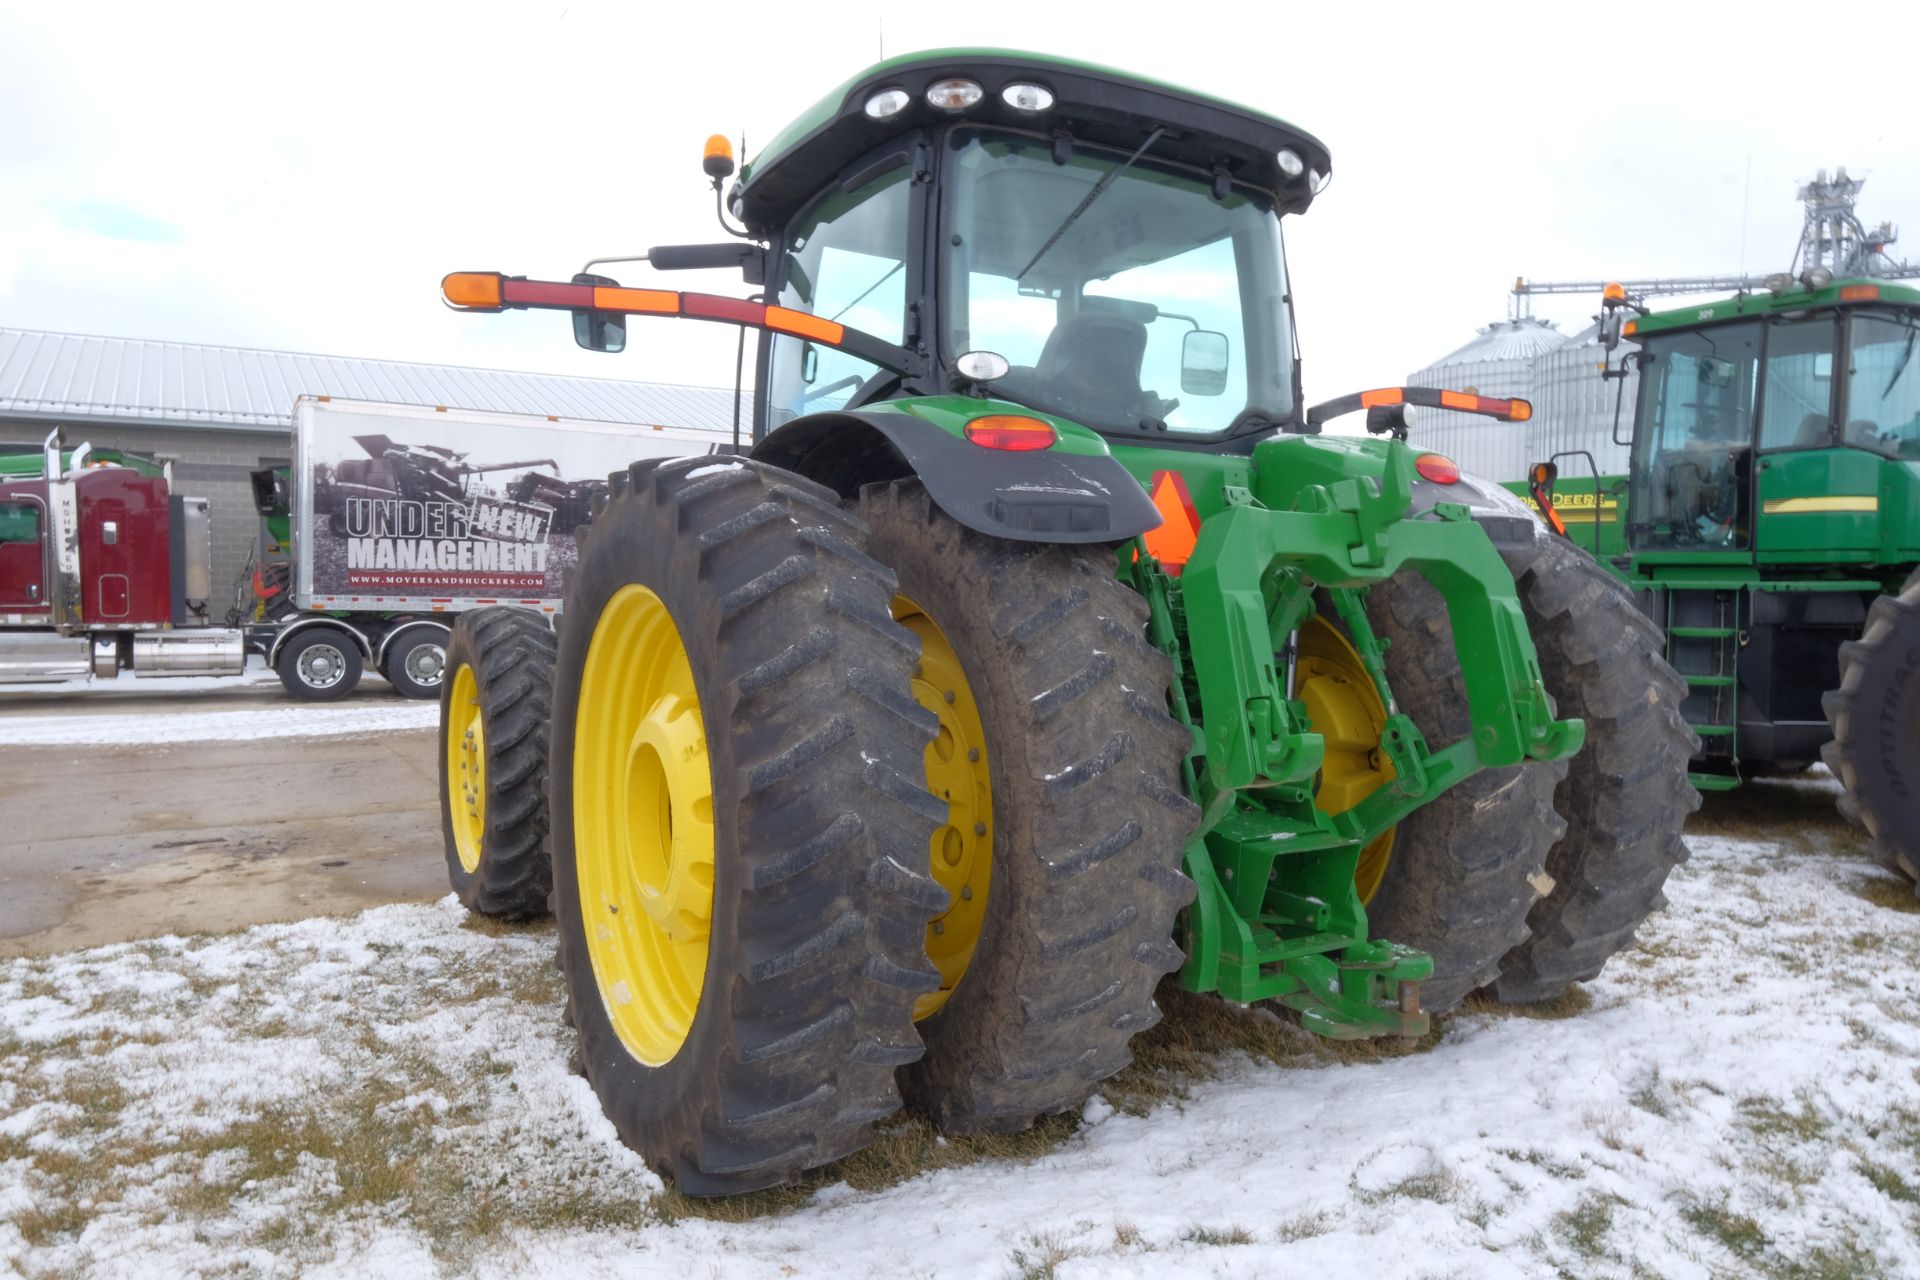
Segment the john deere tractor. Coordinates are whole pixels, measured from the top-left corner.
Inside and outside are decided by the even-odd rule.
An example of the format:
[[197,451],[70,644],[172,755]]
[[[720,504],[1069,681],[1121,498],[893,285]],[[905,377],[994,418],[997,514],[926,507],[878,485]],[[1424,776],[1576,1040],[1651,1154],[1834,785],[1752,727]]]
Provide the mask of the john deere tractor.
[[[861,1147],[903,1100],[949,1133],[1009,1132],[1080,1103],[1129,1060],[1129,1040],[1156,1022],[1162,979],[1241,1002],[1273,1001],[1326,1037],[1415,1036],[1471,992],[1537,1002],[1595,974],[1659,902],[1691,806],[1681,683],[1662,661],[1660,637],[1609,573],[1543,529],[1520,500],[1392,437],[1408,402],[1525,418],[1525,402],[1392,387],[1306,408],[1280,227],[1309,208],[1333,171],[1326,146],[1283,120],[1138,77],[1030,54],[960,49],[875,65],[829,95],[737,174],[723,138],[710,141],[705,169],[739,230],[733,243],[653,249],[652,267],[740,270],[750,297],[466,272],[445,279],[444,298],[460,310],[564,309],[585,346],[616,350],[635,315],[719,321],[758,332],[752,443],[738,455],[635,463],[595,505],[558,629],[511,609],[463,615],[451,646],[442,721],[445,825],[452,884],[472,910],[512,918],[553,911],[583,1068],[623,1138],[692,1194],[774,1185]],[[1361,410],[1381,437],[1319,435],[1322,422]]]
[[[1608,558],[1666,635],[1666,655],[1688,686],[1684,710],[1700,743],[1692,766],[1700,789],[1728,789],[1753,776],[1798,770],[1823,757],[1844,786],[1841,810],[1868,830],[1882,862],[1920,884],[1920,349],[1920,291],[1873,279],[1839,279],[1817,268],[1798,279],[1775,277],[1766,290],[1672,312],[1648,313],[1614,285],[1607,290],[1603,341],[1634,340],[1610,374],[1635,361],[1641,370],[1628,478],[1596,487],[1623,489],[1625,552]],[[1550,466],[1538,465],[1534,496],[1557,523]],[[1571,536],[1589,546],[1584,526]]]

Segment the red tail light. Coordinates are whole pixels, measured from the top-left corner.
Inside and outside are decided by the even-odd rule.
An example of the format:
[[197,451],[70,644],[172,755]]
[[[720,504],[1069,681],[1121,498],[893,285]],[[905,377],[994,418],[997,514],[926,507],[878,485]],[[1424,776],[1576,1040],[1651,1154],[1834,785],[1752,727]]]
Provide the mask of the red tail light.
[[1017,415],[989,415],[974,419],[966,424],[964,431],[969,442],[984,448],[1006,451],[1034,451],[1047,449],[1057,441],[1057,433],[1051,425],[1039,419]]
[[1431,482],[1441,484],[1455,484],[1460,478],[1460,472],[1456,463],[1444,455],[1428,453],[1419,456],[1415,462],[1415,469],[1422,477]]

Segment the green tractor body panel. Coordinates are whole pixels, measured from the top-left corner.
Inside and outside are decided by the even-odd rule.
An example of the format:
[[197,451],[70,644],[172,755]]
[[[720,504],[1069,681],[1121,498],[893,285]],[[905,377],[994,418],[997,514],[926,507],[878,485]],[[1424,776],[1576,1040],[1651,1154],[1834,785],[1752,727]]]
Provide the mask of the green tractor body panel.
[[[23,447],[0,449],[0,480],[30,479],[42,477],[44,469],[44,453],[37,447]],[[86,452],[82,461],[95,465],[108,464],[132,468],[142,477],[160,477],[164,475],[163,466],[149,458],[116,450],[93,449]],[[60,465],[63,470],[71,467],[76,451],[68,448],[60,454]]]
[[1816,290],[1800,286],[1639,316],[1625,334],[1640,345],[1641,376],[1629,477],[1600,477],[1597,509],[1592,478],[1556,482],[1552,498],[1570,539],[1624,577],[1667,638],[1667,658],[1690,687],[1684,713],[1700,739],[1693,781],[1703,789],[1728,789],[1758,768],[1808,764],[1831,736],[1821,696],[1838,686],[1840,646],[1860,638],[1869,607],[1880,594],[1897,592],[1920,561],[1920,290],[1870,279],[1836,279]]
[[[1209,97],[1075,62],[988,50],[956,50],[894,58],[854,77],[779,135],[742,174],[726,204],[768,247],[764,310],[697,297],[629,308],[761,326],[754,457],[856,496],[864,485],[919,476],[931,500],[964,526],[1005,538],[1111,545],[1117,574],[1147,600],[1150,641],[1174,663],[1171,714],[1193,733],[1184,786],[1204,815],[1184,857],[1200,895],[1184,917],[1184,985],[1241,1000],[1279,999],[1328,1036],[1417,1035],[1427,1028],[1416,985],[1433,971],[1428,955],[1371,937],[1354,875],[1366,842],[1482,770],[1571,757],[1584,743],[1584,723],[1555,718],[1515,583],[1492,533],[1532,538],[1535,522],[1509,496],[1422,479],[1415,450],[1397,440],[1319,435],[1302,402],[1279,227],[1281,216],[1305,210],[1332,170],[1326,147],[1283,121]],[[1395,778],[1339,814],[1317,804],[1324,740],[1290,686],[1294,636],[1317,613],[1341,625],[1390,714],[1380,743]],[[1444,596],[1470,702],[1468,737],[1435,750],[1398,706],[1364,604],[1369,588],[1405,571],[1422,575]],[[579,308],[577,286],[487,277],[469,309]],[[983,418],[1010,415],[1052,429],[1044,447],[986,446],[967,430]],[[926,101],[930,85],[960,75],[982,88],[975,107],[943,112]],[[1136,384],[1121,401],[1101,359],[1119,343],[1135,342]],[[1056,103],[1044,120],[1022,115],[1002,94],[1014,84],[1042,85]],[[960,375],[960,354],[986,350],[1008,368],[985,382]],[[898,88],[904,101],[882,119],[865,110],[875,94]]]

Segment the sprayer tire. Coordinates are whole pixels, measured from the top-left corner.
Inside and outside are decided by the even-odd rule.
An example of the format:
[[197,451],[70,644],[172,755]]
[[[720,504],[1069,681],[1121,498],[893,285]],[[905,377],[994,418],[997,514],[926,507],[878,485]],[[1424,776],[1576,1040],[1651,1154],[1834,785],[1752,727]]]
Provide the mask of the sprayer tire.
[[1860,639],[1841,645],[1839,687],[1825,694],[1823,703],[1834,737],[1823,749],[1823,759],[1844,788],[1838,805],[1843,815],[1868,832],[1875,857],[1887,868],[1913,882],[1920,898],[1920,573],[1916,571],[1897,594],[1879,596],[1871,606]]

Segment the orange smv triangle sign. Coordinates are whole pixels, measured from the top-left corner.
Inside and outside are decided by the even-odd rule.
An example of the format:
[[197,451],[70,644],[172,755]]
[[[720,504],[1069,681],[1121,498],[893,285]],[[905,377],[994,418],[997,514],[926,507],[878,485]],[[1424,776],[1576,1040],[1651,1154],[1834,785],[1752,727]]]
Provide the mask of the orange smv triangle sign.
[[1183,476],[1172,470],[1155,471],[1149,497],[1163,519],[1160,525],[1144,534],[1142,540],[1148,554],[1155,558],[1169,575],[1178,576],[1194,550],[1201,521]]

